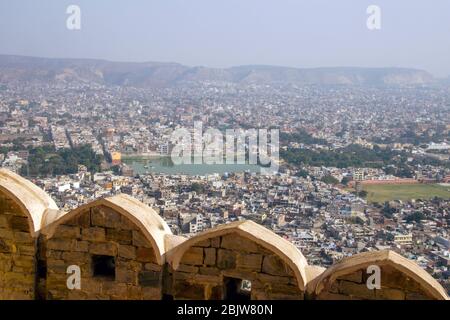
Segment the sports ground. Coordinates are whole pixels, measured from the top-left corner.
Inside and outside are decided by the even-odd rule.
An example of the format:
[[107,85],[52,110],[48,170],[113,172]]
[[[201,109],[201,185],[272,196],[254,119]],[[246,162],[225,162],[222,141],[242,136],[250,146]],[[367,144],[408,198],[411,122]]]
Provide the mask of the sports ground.
[[405,201],[413,199],[430,199],[436,197],[447,199],[450,199],[450,186],[446,186],[437,184],[378,184],[376,185],[365,185],[362,189],[368,192],[367,199],[370,202],[384,203],[386,201],[397,200],[401,200]]

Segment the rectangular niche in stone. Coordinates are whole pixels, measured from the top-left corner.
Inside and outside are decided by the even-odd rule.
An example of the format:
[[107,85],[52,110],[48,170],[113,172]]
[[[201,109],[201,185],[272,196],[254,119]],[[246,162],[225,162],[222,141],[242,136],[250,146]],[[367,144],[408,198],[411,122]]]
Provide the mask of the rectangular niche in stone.
[[113,256],[99,255],[93,255],[92,258],[93,273],[93,277],[100,278],[108,279],[111,280],[115,280],[115,259]]

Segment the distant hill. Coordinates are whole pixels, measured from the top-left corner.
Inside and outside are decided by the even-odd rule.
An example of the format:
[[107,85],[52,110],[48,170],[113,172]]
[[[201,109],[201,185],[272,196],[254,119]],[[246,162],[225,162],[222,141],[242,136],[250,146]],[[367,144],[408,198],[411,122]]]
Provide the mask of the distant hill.
[[6,55],[0,55],[0,83],[5,83],[17,81],[39,81],[48,82],[59,81],[142,87],[162,87],[180,85],[189,83],[216,82],[242,84],[270,84],[327,85],[414,85],[429,84],[435,81],[432,75],[422,70],[403,68],[358,68],[354,67],[314,68],[305,69],[285,67],[252,65],[224,68],[190,67],[175,63],[145,62],[141,63],[127,62],[115,62],[103,60],[85,59],[66,59],[42,58]]

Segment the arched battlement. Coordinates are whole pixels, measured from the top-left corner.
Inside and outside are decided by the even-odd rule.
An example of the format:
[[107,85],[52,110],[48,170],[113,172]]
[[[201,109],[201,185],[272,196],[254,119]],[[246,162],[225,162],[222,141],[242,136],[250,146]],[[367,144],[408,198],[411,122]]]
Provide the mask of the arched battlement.
[[[447,300],[448,297],[444,289],[433,277],[411,260],[405,258],[391,250],[383,250],[381,251],[370,251],[348,257],[342,260],[329,268],[310,282],[307,289],[308,293],[315,299],[335,300],[344,299],[372,299],[405,300],[428,299]],[[374,272],[369,266],[379,267],[381,289],[369,289],[367,285],[367,281],[372,282],[369,278]]]
[[57,211],[58,207],[52,198],[40,188],[28,180],[6,169],[0,169],[0,191],[13,200],[29,218],[28,222],[32,236],[35,236],[41,228],[45,226],[44,217],[48,211]]
[[[250,221],[241,221],[220,226],[202,233],[183,242],[168,252],[168,261],[174,272],[173,278],[175,291],[174,298],[185,298],[176,292],[183,292],[176,289],[183,286],[184,277],[192,278],[186,281],[192,285],[199,284],[198,292],[201,293],[203,285],[205,292],[204,298],[226,298],[225,282],[230,279],[248,280],[252,283],[251,298],[260,299],[271,298],[301,298],[305,288],[307,280],[306,270],[307,262],[303,255],[293,244],[260,225]],[[202,272],[210,278],[200,276]],[[197,276],[191,274],[196,272],[201,273]],[[200,298],[202,294],[192,298]]]
[[43,217],[49,212],[56,212],[58,208],[53,200],[41,189],[29,181],[10,171],[0,168],[0,299],[35,299],[35,274],[37,266],[36,257],[37,252],[36,241],[43,223]]
[[134,223],[141,231],[152,245],[156,255],[157,262],[161,265],[164,263],[165,247],[165,236],[172,234],[171,230],[163,219],[151,208],[134,198],[125,194],[120,194],[115,196],[96,200],[75,209],[69,212],[51,217],[52,222],[47,222],[47,226],[42,232],[50,239],[54,234],[58,226],[76,217],[81,213],[97,207],[105,207],[114,210]]
[[[164,261],[166,236],[172,236],[170,229],[154,210],[128,195],[121,194],[115,196],[94,201],[62,215],[41,232],[46,238],[42,241],[44,247],[47,273],[46,278],[46,299],[161,299],[162,295]],[[74,265],[80,267],[81,282],[79,290],[71,290],[65,285],[67,276],[66,271],[68,267]]]

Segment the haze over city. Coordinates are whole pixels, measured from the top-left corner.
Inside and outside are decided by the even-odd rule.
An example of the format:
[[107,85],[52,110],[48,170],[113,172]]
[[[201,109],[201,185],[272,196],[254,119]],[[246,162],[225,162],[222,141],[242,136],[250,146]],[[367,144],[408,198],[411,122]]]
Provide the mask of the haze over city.
[[[0,2],[0,53],[44,57],[94,58],[118,61],[165,61],[176,62],[191,66],[224,67],[261,64],[307,68],[337,66],[384,67],[405,67],[423,69],[439,77],[448,77],[450,73],[450,42],[447,37],[450,32],[450,3],[445,0],[434,0],[432,7],[427,1],[415,0],[386,1],[350,0],[341,1],[251,0],[210,1],[206,0],[134,1],[132,6],[123,1],[86,1],[17,0]],[[81,30],[71,31],[66,28],[66,7],[76,3],[81,9]],[[381,8],[381,30],[368,30],[366,26],[367,15],[366,8],[373,3]]]

